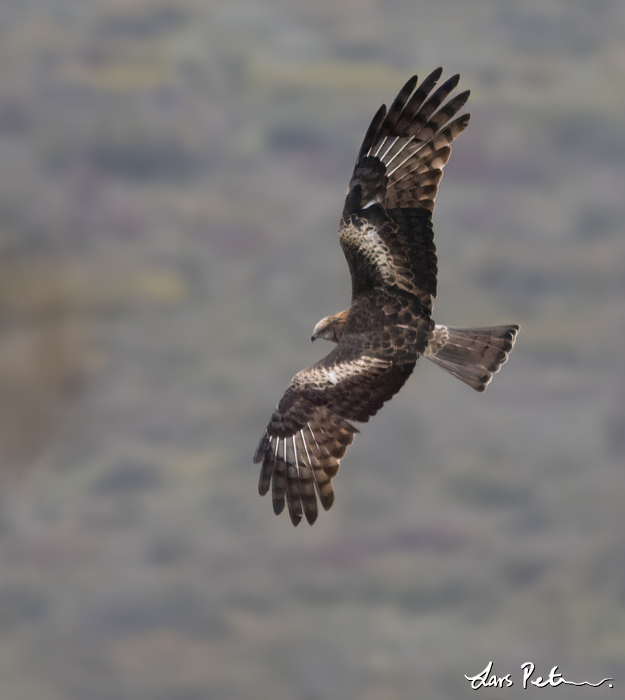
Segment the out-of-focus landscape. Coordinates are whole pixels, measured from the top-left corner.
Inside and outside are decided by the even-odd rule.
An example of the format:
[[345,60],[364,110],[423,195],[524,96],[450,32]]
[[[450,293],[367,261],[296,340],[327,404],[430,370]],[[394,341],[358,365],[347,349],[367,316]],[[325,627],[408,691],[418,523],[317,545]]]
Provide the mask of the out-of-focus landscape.
[[[378,700],[622,696],[625,682],[625,5],[619,0],[384,0],[90,0],[0,0],[0,694],[3,700]],[[335,481],[337,503],[310,528],[273,515],[270,499],[258,497],[253,449],[291,376],[331,348],[308,340],[317,320],[348,306],[350,281],[335,233],[358,146],[373,114],[415,72],[423,77],[440,64],[470,90],[471,125],[454,145],[434,214],[440,273],[436,321],[465,326],[517,322],[523,327],[511,359],[483,396],[423,361],[407,385],[357,436]],[[543,678],[555,664],[567,680],[595,682],[612,676],[615,688],[521,688],[521,664],[530,660]],[[497,675],[511,674],[514,687],[472,690],[463,675],[477,675],[490,660]]]

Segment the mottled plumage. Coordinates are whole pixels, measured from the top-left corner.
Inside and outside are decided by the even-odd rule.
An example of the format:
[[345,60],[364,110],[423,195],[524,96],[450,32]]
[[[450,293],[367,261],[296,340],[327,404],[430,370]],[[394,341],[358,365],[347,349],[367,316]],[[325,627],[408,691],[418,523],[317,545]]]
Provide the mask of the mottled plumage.
[[318,363],[298,373],[281,399],[259,444],[253,461],[262,464],[259,485],[261,496],[272,490],[273,509],[278,515],[287,503],[291,520],[296,526],[304,515],[311,525],[318,516],[317,497],[326,511],[334,501],[332,479],[357,430],[351,422],[367,422],[405,383],[421,354],[478,391],[483,391],[505,361],[514,344],[518,325],[463,329],[435,325],[431,316],[433,298],[436,294],[437,263],[432,226],[432,213],[443,169],[451,153],[450,144],[469,123],[469,114],[456,116],[468,99],[468,91],[447,99],[459,81],[457,74],[434,90],[441,75],[440,67],[418,85],[416,75],[406,83],[387,112],[383,104],[367,130],[349,186],[339,229],[339,239],[352,277],[352,300],[349,309],[321,320],[313,332],[313,339],[321,337],[338,345]]

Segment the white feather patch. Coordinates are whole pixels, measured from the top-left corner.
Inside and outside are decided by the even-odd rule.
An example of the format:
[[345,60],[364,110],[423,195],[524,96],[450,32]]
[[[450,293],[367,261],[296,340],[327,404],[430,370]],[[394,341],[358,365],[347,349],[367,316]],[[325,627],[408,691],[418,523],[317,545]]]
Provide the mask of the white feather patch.
[[337,384],[340,380],[340,378],[336,372],[336,371],[332,370],[327,374],[329,381],[333,384]]
[[381,368],[390,365],[387,361],[367,356],[363,356],[350,362],[344,362],[336,364],[333,368],[324,370],[325,379],[335,385],[345,380],[363,373],[375,367]]

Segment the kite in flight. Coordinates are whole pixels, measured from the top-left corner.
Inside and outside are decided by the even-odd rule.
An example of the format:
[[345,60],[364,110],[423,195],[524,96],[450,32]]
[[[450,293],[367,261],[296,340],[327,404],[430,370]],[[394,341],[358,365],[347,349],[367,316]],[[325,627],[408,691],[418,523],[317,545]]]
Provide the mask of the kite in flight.
[[450,144],[468,126],[469,113],[456,117],[468,99],[468,90],[444,102],[460,81],[457,74],[433,90],[443,71],[439,67],[419,85],[417,77],[412,77],[399,93],[387,113],[385,104],[379,109],[365,135],[347,193],[339,229],[339,240],[351,272],[352,296],[350,308],[321,320],[314,329],[312,339],[321,338],[337,343],[335,348],[320,361],[296,374],[274,412],[255,453],[254,463],[262,463],[258,492],[264,496],[271,486],[274,513],[280,514],[286,502],[293,526],[304,516],[311,525],[318,517],[317,497],[326,511],[335,501],[332,480],[357,430],[350,421],[366,422],[404,385],[421,355],[482,393],[512,351],[519,325],[464,329],[436,325],[432,317],[432,301],[436,293],[437,260],[433,240],[432,213],[444,166],[450,157]]

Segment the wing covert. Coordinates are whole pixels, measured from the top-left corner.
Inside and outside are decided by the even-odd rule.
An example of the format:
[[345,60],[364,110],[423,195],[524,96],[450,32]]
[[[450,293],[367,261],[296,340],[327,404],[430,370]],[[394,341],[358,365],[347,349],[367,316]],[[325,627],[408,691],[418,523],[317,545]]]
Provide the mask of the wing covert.
[[450,98],[460,79],[456,74],[434,90],[443,70],[437,68],[419,85],[415,75],[406,83],[387,112],[384,106],[376,114],[365,136],[351,180],[339,229],[339,238],[350,269],[353,298],[373,288],[396,287],[415,295],[430,311],[436,291],[437,262],[431,217],[443,169],[451,153],[450,144],[468,124],[469,114],[455,117],[467,101],[469,90]]

